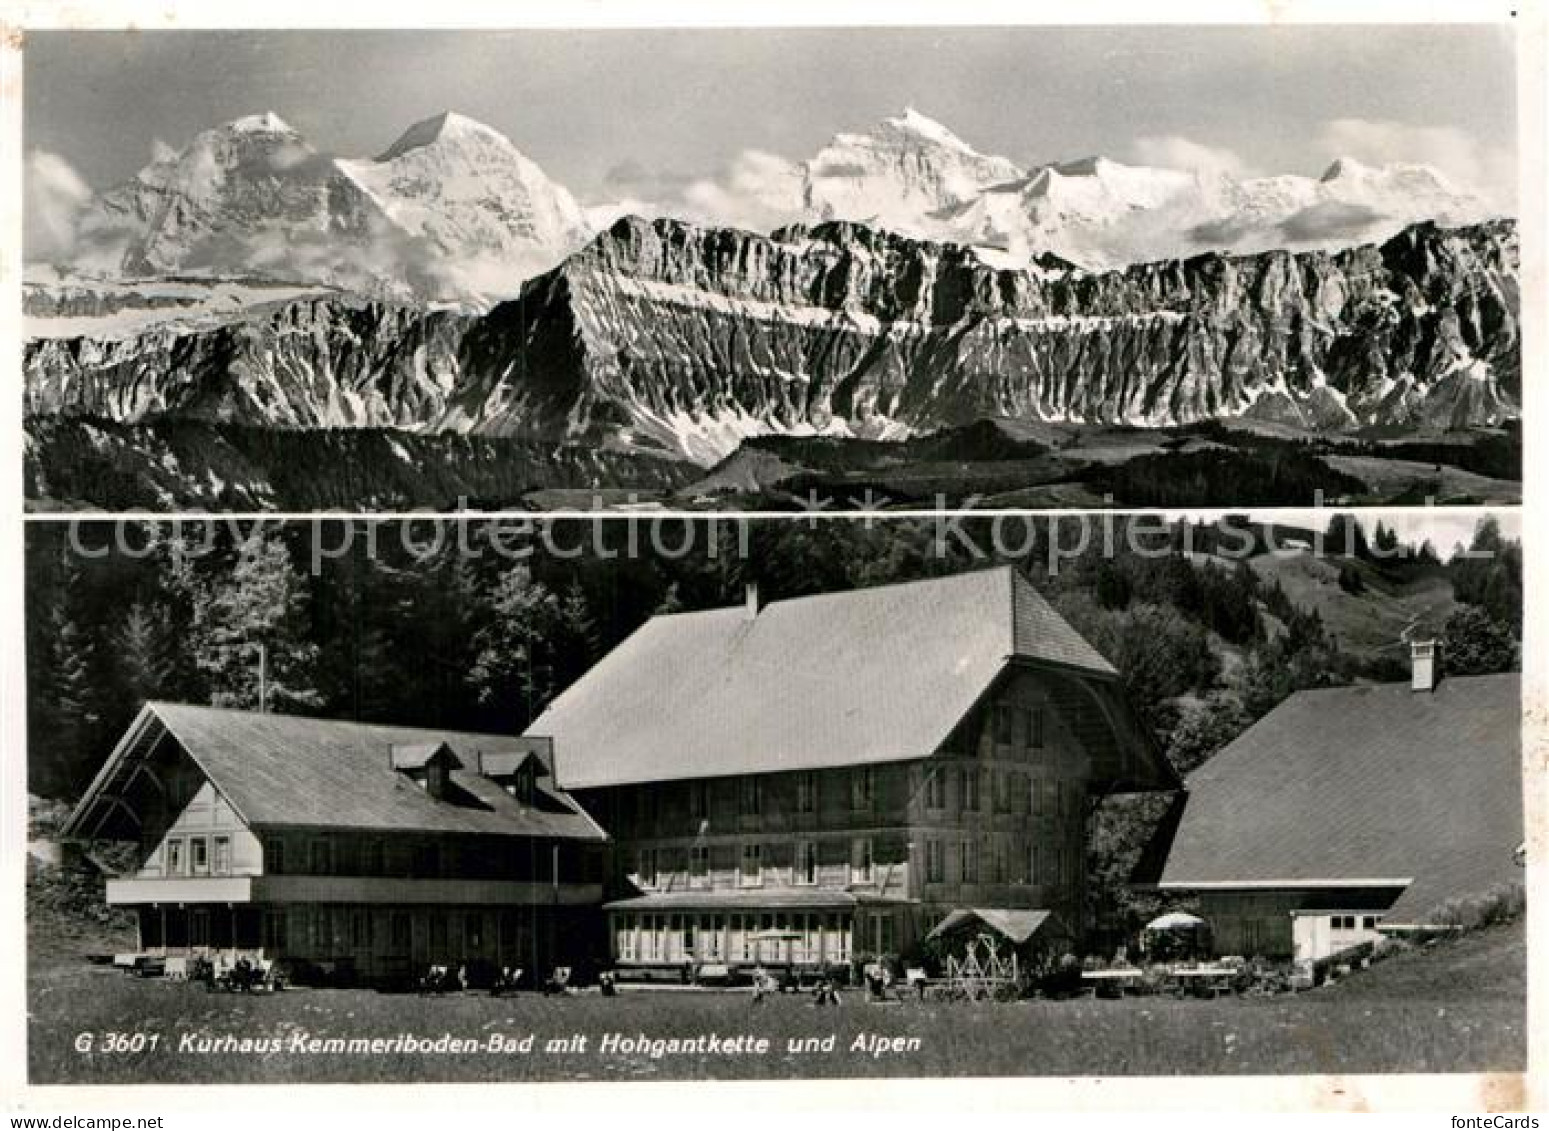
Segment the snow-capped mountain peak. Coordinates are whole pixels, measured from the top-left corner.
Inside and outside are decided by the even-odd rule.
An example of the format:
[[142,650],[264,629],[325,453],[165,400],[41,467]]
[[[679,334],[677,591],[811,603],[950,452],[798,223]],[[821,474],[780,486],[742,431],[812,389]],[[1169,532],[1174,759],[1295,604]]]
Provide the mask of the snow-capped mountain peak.
[[276,113],[271,110],[238,118],[219,128],[229,133],[282,133],[293,134],[297,132]]
[[1370,175],[1374,170],[1369,166],[1350,156],[1341,155],[1333,160],[1327,167],[1319,179],[1322,183],[1327,183],[1341,179],[1358,178]]
[[910,136],[929,143],[969,153],[977,153],[969,145],[944,125],[911,107],[906,107],[901,115],[884,119],[882,125],[884,132]]
[[522,279],[552,266],[591,236],[590,225],[570,193],[552,180],[497,129],[450,110],[412,125],[377,160],[338,160],[336,164],[404,233],[427,244],[434,257],[457,277],[459,288],[479,294],[512,294]]
[[377,163],[390,162],[415,149],[438,144],[501,144],[514,148],[508,139],[492,127],[459,113],[448,110],[411,125],[386,151],[376,158]]
[[870,133],[839,133],[804,166],[804,197],[808,210],[819,218],[867,221],[915,235],[942,235],[938,219],[955,214],[991,187],[1024,177],[1024,169],[1005,157],[980,153],[941,124],[909,107],[901,116],[885,119]]

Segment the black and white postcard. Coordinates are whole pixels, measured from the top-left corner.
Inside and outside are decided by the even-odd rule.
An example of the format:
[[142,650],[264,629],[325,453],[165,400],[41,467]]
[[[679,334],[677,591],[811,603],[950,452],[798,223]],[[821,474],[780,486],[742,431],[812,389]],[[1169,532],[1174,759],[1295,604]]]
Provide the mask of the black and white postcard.
[[1544,695],[1531,418],[1544,376],[1543,13],[1535,7],[1413,17],[1238,6],[1234,18],[953,10],[881,24],[858,10],[730,16],[666,4],[487,13],[402,8],[350,30],[342,13],[17,9],[0,60],[12,238],[0,263],[13,390],[0,417],[7,604],[0,731],[5,757],[7,1115],[168,1117],[184,1108],[260,1121],[375,1104],[391,1127],[452,1107],[521,1119],[569,1102],[669,1110],[893,1106],[1123,1112],[1128,1125],[1178,1111],[1425,1109],[1459,1127],[1535,1128],[1540,1092]]

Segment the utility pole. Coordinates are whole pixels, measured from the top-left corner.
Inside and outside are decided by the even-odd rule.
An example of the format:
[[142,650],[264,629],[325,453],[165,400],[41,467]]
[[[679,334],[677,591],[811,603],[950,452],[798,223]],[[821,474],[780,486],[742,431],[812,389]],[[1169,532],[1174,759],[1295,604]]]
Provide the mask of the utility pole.
[[259,680],[259,713],[267,713],[267,648],[263,642],[259,640],[256,644],[258,651],[259,666],[258,670]]

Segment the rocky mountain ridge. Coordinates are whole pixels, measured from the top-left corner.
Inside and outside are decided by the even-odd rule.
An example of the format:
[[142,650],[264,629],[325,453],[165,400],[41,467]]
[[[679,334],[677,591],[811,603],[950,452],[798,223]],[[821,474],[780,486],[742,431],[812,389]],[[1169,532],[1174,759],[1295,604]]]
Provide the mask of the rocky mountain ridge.
[[780,433],[896,438],[986,417],[1138,425],[1245,416],[1323,431],[1378,425],[1430,430],[1494,423],[1516,415],[1520,392],[1516,230],[1508,220],[1453,230],[1418,224],[1383,244],[1344,251],[1194,256],[1094,274],[1046,256],[1023,271],[991,268],[969,247],[916,240],[846,222],[800,225],[768,235],[627,217],[486,315],[432,312],[361,298],[305,298],[193,333],[163,327],[110,340],[66,338],[30,342],[25,358],[27,412],[37,415],[89,415],[129,423],[170,417],[280,428],[378,427],[516,437],[671,455],[710,465],[751,434]]

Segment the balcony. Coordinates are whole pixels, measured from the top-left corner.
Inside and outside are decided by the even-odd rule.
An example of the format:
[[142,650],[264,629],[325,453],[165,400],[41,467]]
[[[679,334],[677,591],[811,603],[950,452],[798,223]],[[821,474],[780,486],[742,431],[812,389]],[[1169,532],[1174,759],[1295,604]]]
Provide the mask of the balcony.
[[145,878],[110,879],[106,886],[109,905],[182,904],[289,904],[304,903],[423,905],[552,905],[575,906],[601,903],[602,888],[600,883],[562,883],[557,886],[542,882],[303,875],[260,875],[244,876]]

